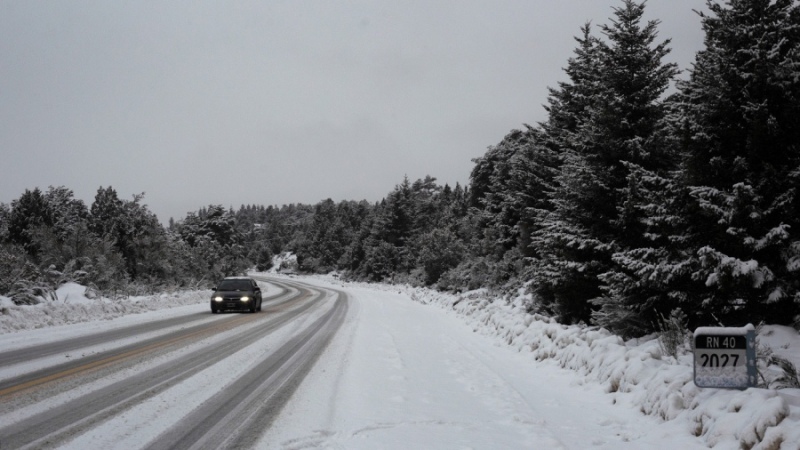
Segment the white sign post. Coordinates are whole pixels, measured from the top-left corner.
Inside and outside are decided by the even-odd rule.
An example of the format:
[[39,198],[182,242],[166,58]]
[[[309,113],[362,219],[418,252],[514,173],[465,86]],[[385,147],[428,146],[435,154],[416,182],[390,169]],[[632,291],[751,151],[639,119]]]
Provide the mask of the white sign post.
[[696,386],[704,388],[721,388],[742,389],[757,386],[757,373],[755,343],[755,328],[751,324],[740,328],[718,327],[701,327],[696,329],[694,333],[694,381]]

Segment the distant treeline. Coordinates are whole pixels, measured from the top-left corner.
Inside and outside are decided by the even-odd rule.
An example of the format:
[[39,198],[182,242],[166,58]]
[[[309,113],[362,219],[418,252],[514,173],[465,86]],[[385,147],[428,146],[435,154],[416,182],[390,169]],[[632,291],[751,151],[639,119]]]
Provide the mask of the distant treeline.
[[593,323],[630,337],[655,331],[667,316],[685,318],[688,326],[715,324],[734,326],[761,322],[797,325],[800,315],[800,237],[800,124],[800,7],[792,0],[730,0],[722,4],[710,1],[702,20],[706,43],[683,78],[675,65],[664,61],[671,41],[657,39],[658,21],[643,23],[644,4],[624,0],[597,36],[589,24],[583,26],[565,68],[568,80],[549,90],[546,121],[511,132],[476,161],[467,186],[439,186],[434,178],[403,181],[379,203],[325,200],[315,205],[243,206],[237,211],[213,205],[163,228],[137,197],[121,201],[112,188],[101,188],[89,209],[66,188],[27,191],[10,205],[0,205],[0,290],[20,302],[41,296],[31,290],[73,279],[107,292],[207,284],[223,275],[239,273],[249,267],[269,268],[274,253],[294,252],[300,270],[317,273],[337,271],[349,279],[402,282],[454,291],[487,288],[501,294],[527,293],[528,309],[557,317],[563,323]]

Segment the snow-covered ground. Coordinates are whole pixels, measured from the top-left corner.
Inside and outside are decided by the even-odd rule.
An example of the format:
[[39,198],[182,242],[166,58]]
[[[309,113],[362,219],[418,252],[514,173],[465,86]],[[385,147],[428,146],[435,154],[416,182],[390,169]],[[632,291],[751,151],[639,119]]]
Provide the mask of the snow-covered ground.
[[[293,278],[346,291],[353,301],[345,325],[260,443],[260,448],[533,448],[602,449],[631,448],[800,449],[800,390],[760,390],[734,391],[696,388],[692,381],[692,358],[688,352],[676,360],[662,355],[655,339],[624,342],[617,337],[593,328],[560,325],[542,317],[527,315],[520,305],[490,300],[481,291],[457,296],[424,289],[384,285],[343,283],[332,277]],[[59,293],[59,301],[37,306],[14,306],[0,297],[0,348],[13,348],[20,343],[42,342],[186,312],[186,305],[206,303],[208,292],[175,293],[118,301],[84,299],[79,286],[65,286]],[[759,341],[800,366],[800,340],[796,331],[785,327],[764,327]]]
[[[313,282],[351,291],[359,308],[355,326],[347,327],[321,362],[322,369],[311,374],[312,382],[305,383],[267,439],[267,448],[427,448],[430,442],[448,442],[444,448],[633,448],[800,449],[800,390],[751,389],[746,391],[695,388],[692,379],[692,355],[687,352],[677,360],[662,356],[656,339],[625,342],[601,329],[556,324],[546,318],[525,313],[520,305],[492,302],[479,292],[456,296],[424,289],[386,285],[343,283],[332,277],[317,277]],[[800,364],[800,338],[794,329],[770,326],[763,328],[760,343]]]
[[506,345],[476,333],[455,315],[440,308],[411,301],[403,291],[343,286],[351,297],[351,315],[340,333],[260,444],[260,448],[304,449],[313,448],[384,449],[434,448],[441,449],[627,449],[662,448],[667,441],[670,448],[703,448],[701,441],[676,427],[643,415],[632,405],[617,406],[599,383],[586,383],[584,377],[551,364],[542,364]]

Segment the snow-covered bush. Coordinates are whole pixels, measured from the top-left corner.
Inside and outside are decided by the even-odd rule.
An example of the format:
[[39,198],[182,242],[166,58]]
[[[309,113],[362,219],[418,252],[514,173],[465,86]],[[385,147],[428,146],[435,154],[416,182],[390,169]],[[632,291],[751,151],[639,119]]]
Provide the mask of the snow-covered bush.
[[659,328],[658,339],[660,348],[663,354],[677,359],[681,350],[685,348],[688,336],[687,321],[686,315],[680,308],[676,308],[670,314],[669,319],[661,315],[659,322]]
[[45,284],[25,280],[21,280],[16,282],[13,286],[9,296],[16,305],[33,305],[48,301],[56,301],[57,297],[54,290],[49,286]]
[[769,360],[769,365],[778,367],[783,373],[770,382],[770,387],[777,389],[800,389],[800,375],[795,365],[787,359],[776,355],[772,355]]

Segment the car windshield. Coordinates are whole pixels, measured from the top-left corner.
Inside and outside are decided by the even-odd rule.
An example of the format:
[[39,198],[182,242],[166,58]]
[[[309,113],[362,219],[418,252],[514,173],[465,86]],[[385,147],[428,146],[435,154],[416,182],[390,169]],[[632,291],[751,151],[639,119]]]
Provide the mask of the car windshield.
[[250,290],[251,286],[249,280],[223,280],[218,284],[217,290],[227,291]]

